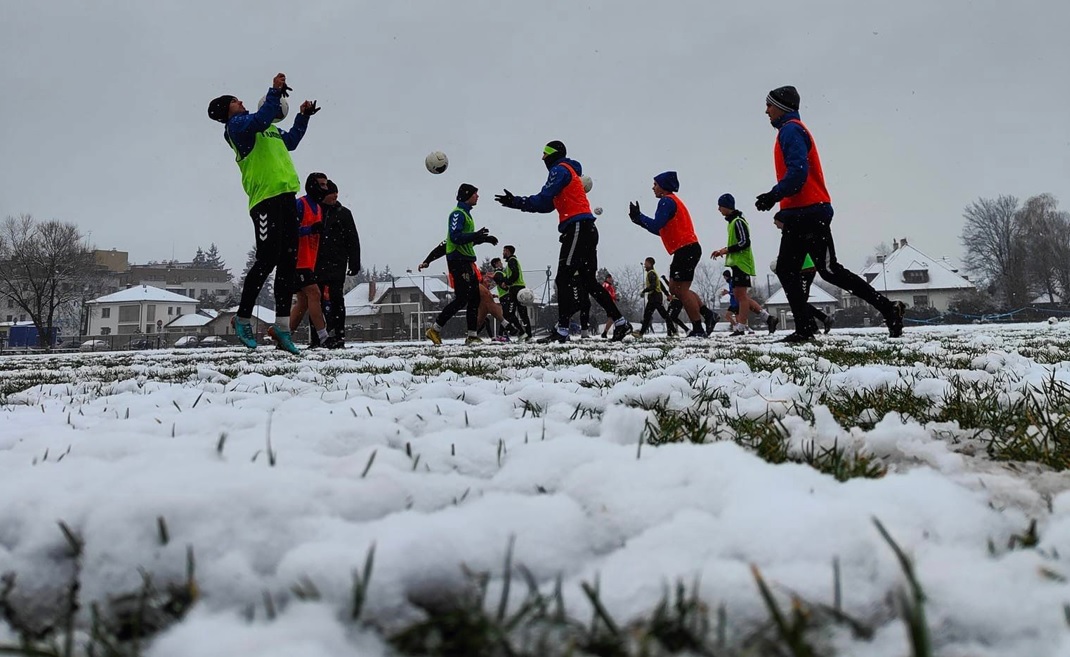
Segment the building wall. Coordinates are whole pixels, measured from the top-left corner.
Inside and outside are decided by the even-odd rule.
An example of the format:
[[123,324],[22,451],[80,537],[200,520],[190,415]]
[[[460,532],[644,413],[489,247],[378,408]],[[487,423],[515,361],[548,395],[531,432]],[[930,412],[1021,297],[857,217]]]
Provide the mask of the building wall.
[[196,304],[188,303],[143,301],[139,302],[89,304],[89,325],[87,335],[117,335],[152,334],[159,332],[158,326],[160,321],[164,325],[178,316],[196,312]]

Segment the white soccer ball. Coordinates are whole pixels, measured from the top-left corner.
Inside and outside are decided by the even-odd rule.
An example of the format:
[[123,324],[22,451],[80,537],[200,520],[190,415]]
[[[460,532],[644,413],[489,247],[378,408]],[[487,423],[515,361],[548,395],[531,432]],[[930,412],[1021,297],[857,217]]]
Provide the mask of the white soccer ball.
[[[273,123],[277,123],[285,119],[288,113],[288,100],[284,97],[280,97],[280,111],[272,121]],[[258,110],[262,107],[266,100],[266,95],[258,101]]]
[[600,207],[595,207],[592,212],[596,215],[600,215],[603,213],[603,209]]
[[530,288],[525,288],[517,293],[517,300],[525,306],[532,306],[535,302],[535,296],[533,292]]
[[777,262],[777,258],[775,258],[771,261],[770,266],[770,271],[775,274],[776,272]]
[[1049,317],[1047,321],[1048,321],[1049,325],[1054,325],[1058,323],[1059,319],[1055,317]]
[[425,161],[425,166],[430,173],[435,174],[441,174],[448,168],[448,158],[442,151],[433,151],[426,156]]
[[582,175],[581,180],[585,193],[590,193],[593,187],[593,181],[591,177],[586,175]]

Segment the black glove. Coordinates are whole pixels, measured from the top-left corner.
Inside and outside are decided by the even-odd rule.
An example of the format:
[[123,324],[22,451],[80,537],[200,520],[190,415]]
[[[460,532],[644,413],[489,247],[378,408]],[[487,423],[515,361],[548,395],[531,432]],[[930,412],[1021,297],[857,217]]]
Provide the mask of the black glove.
[[497,195],[495,196],[495,200],[503,206],[507,208],[516,208],[517,206],[516,198],[509,190],[505,189],[503,194]]
[[289,96],[289,92],[293,90],[290,86],[284,84],[282,88],[280,89],[280,93],[282,97],[287,97]]
[[309,106],[301,110],[301,113],[307,116],[311,116],[318,112],[321,108],[316,105],[317,101],[313,100]]
[[773,191],[757,195],[755,204],[756,210],[763,211],[768,211],[780,200]]
[[629,216],[632,222],[638,224],[640,223],[641,212],[640,207],[638,202],[631,202],[629,205]]
[[492,275],[492,280],[501,287],[504,283],[504,276],[501,272],[497,272]]
[[318,234],[322,233],[323,223],[322,221],[317,221],[309,226],[309,234]]
[[347,276],[358,276],[360,269],[360,265],[358,264],[350,267],[347,271]]

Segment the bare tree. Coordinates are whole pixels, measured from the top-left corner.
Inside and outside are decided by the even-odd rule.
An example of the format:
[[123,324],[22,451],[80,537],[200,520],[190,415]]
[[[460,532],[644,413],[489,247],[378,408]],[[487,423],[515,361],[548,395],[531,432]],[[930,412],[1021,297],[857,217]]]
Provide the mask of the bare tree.
[[100,270],[96,265],[93,253],[74,224],[55,221],[36,222],[30,214],[7,218],[0,227],[0,294],[10,299],[30,317],[38,331],[38,344],[42,347],[51,347],[53,334],[57,319],[68,309],[83,300],[87,290],[96,289],[101,277]]
[[1031,295],[1039,292],[1052,300],[1064,295],[1069,290],[1066,286],[1070,281],[1070,219],[1066,213],[1058,211],[1058,201],[1051,194],[1042,194],[1028,199],[1016,217],[1028,257],[1025,260],[1025,268],[1028,273],[1028,280],[1036,284],[1036,289],[1031,291]]
[[875,263],[879,262],[881,257],[885,257],[893,252],[893,250],[886,242],[882,241],[874,247],[872,253],[866,257],[864,266],[867,267]]
[[645,285],[643,268],[637,265],[618,268],[612,271],[618,296],[617,303],[619,310],[627,317],[633,318],[641,316],[644,304],[640,294]]
[[1019,201],[1015,196],[1000,196],[995,199],[979,199],[967,207],[964,212],[965,223],[960,237],[965,250],[964,267],[986,285],[1008,307],[1016,307],[1027,302],[1026,267],[1026,249],[1022,237],[1020,222],[1016,220],[1019,210]]

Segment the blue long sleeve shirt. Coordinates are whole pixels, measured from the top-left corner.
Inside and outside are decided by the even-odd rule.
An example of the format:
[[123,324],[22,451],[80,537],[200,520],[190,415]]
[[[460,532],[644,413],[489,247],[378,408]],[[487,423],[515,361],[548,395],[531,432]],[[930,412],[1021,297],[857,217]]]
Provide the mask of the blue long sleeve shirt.
[[[555,211],[554,198],[571,182],[573,175],[562,163],[567,163],[578,175],[582,175],[582,166],[578,161],[564,158],[549,169],[547,180],[542,188],[537,194],[530,196],[515,196],[516,208],[524,212],[539,213],[550,213]],[[583,213],[570,218],[568,221],[559,223],[559,232],[563,232],[572,224],[579,221],[594,221],[595,217],[590,213]]]
[[812,143],[804,128],[799,123],[788,123],[793,120],[802,120],[798,111],[784,114],[774,125],[778,130],[777,138],[787,170],[784,176],[771,190],[780,199],[796,194],[801,190],[807,179],[809,168],[808,156]]
[[659,201],[654,217],[649,217],[641,213],[639,219],[640,225],[654,235],[659,235],[661,230],[675,215],[677,211],[677,205],[674,199],[664,195]]
[[[268,128],[280,110],[281,94],[279,89],[269,88],[263,106],[255,113],[248,112],[231,117],[226,123],[224,136],[234,147],[242,159],[252,151],[255,144],[256,135]],[[309,117],[298,112],[290,131],[278,130],[288,151],[294,151],[306,132]]]

